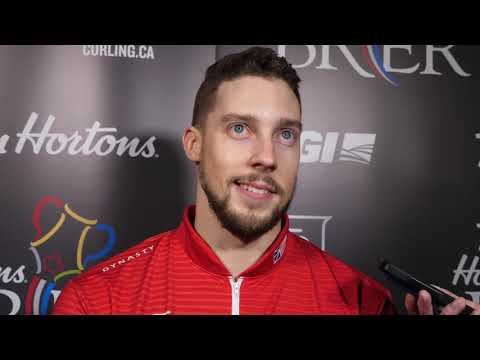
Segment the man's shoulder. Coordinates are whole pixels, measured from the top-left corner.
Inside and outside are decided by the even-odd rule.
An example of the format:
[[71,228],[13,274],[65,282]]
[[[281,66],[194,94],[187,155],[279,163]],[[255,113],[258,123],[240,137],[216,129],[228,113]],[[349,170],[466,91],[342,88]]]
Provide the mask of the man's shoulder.
[[318,288],[325,293],[334,294],[339,294],[341,299],[345,302],[352,311],[352,313],[368,315],[375,314],[397,314],[390,291],[377,281],[336,257],[322,250],[312,243],[295,235],[295,242],[300,248],[309,270]]
[[146,266],[153,254],[159,251],[163,247],[168,246],[168,239],[171,237],[175,230],[171,230],[150,237],[124,251],[123,251],[104,261],[99,263],[85,271],[73,280],[78,284],[84,284],[97,279],[110,280],[114,278],[123,272],[129,272]]
[[112,293],[133,294],[136,288],[141,285],[148,272],[149,266],[155,266],[165,260],[168,248],[173,231],[169,231],[151,237],[132,247],[96,265],[74,278],[64,287],[60,296],[54,307],[53,314],[110,314],[118,309],[112,307]]

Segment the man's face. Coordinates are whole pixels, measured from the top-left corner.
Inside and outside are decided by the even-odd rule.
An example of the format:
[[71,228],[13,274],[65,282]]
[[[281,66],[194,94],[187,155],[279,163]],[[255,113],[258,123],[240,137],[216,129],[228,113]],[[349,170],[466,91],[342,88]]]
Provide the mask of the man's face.
[[286,212],[294,193],[299,163],[300,150],[301,116],[299,103],[293,92],[283,80],[247,76],[231,81],[223,82],[218,89],[213,107],[205,122],[202,131],[202,144],[199,168],[201,185],[210,205],[224,228],[246,242],[254,240],[273,228]]

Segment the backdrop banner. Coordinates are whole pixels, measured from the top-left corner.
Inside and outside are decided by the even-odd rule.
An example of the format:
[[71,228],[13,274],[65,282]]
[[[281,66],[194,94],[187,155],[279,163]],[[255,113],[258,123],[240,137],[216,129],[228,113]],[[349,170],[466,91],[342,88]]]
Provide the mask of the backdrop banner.
[[[183,153],[181,138],[192,117],[194,98],[208,66],[222,56],[247,49],[253,45],[166,46],[134,45],[83,45],[75,46],[0,46],[0,189],[0,314],[48,314],[66,283],[85,270],[151,236],[178,226],[184,208],[195,200],[195,170]],[[296,194],[289,211],[291,230],[391,289],[397,307],[403,313],[404,291],[378,271],[378,258],[383,257],[423,279],[479,302],[480,205],[478,200],[480,179],[480,101],[480,46],[450,45],[261,45],[272,48],[294,65],[300,75],[304,130],[301,139],[301,163]]]

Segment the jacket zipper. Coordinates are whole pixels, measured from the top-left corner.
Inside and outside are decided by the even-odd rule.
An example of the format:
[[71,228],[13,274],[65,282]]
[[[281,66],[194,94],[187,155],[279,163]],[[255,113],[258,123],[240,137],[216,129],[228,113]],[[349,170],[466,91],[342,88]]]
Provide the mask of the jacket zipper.
[[235,279],[231,277],[229,278],[232,291],[232,310],[231,314],[234,315],[240,315],[240,287],[243,280],[242,276],[241,278]]

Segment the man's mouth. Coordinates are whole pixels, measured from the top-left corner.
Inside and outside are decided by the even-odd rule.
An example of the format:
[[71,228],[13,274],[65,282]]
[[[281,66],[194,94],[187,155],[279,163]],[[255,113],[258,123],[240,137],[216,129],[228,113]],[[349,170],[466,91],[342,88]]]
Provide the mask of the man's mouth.
[[273,194],[276,194],[276,189],[272,186],[268,184],[261,182],[253,181],[255,182],[239,181],[234,182],[242,191],[242,192],[251,197],[257,199],[267,199],[271,198]]

